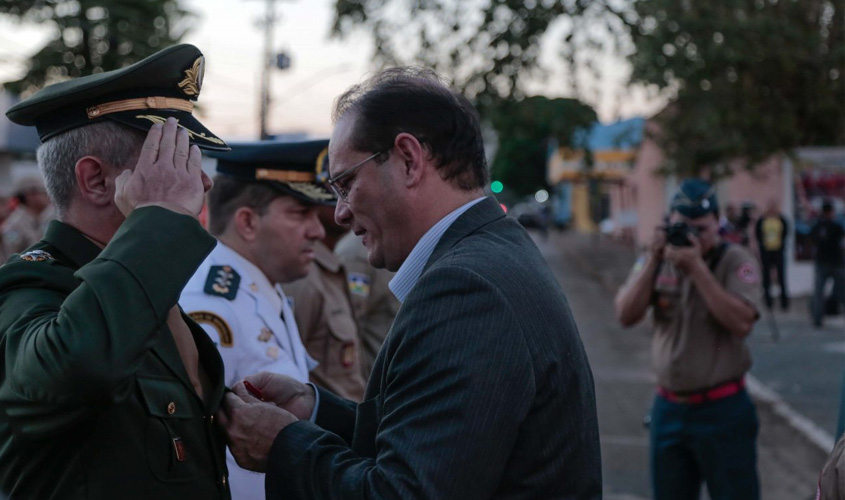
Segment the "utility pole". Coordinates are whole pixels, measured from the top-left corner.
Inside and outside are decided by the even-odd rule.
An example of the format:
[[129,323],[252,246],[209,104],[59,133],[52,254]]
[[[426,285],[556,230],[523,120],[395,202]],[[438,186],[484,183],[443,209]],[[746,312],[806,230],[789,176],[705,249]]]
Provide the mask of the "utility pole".
[[261,91],[260,98],[260,139],[265,140],[269,138],[267,130],[267,118],[270,101],[270,66],[273,60],[273,33],[276,21],[275,4],[276,0],[265,0],[265,17],[263,21],[264,35],[264,48],[262,62]]
[[257,24],[264,29],[264,43],[262,63],[259,127],[260,127],[260,139],[265,140],[269,138],[269,134],[267,130],[267,118],[272,99],[270,93],[270,74],[273,67],[280,70],[289,69],[291,60],[289,56],[282,52],[274,53],[273,44],[273,36],[277,19],[275,7],[276,0],[265,0],[265,14],[264,18],[259,20]]

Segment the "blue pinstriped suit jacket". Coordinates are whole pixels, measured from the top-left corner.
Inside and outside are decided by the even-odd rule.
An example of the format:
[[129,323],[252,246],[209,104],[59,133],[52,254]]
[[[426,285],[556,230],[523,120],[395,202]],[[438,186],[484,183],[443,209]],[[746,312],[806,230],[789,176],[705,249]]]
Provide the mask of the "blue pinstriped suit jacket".
[[357,405],[322,391],[317,423],[298,422],[283,429],[272,446],[266,479],[268,500],[315,499],[596,499],[601,498],[601,465],[593,379],[583,347],[565,296],[530,237],[514,220],[506,217],[492,197],[468,209],[443,235],[417,284],[405,300],[376,360],[363,403]]

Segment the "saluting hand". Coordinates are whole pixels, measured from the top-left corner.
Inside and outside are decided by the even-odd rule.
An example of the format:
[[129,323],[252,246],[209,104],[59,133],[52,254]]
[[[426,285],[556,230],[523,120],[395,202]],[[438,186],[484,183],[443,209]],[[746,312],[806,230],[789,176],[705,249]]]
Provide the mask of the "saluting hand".
[[157,205],[197,217],[202,207],[204,193],[211,188],[211,181],[201,170],[201,153],[196,145],[190,146],[188,132],[177,127],[176,119],[170,117],[164,125],[156,124],[149,130],[138,161],[134,169],[126,169],[115,179],[115,204],[126,217],[136,208],[149,205]]

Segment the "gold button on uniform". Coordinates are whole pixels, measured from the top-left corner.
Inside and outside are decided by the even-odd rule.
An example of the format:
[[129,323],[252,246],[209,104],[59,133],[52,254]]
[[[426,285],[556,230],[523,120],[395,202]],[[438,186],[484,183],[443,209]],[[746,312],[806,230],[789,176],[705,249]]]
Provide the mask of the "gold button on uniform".
[[212,415],[210,415],[209,419],[211,424],[214,424],[215,417],[212,413]]
[[227,477],[225,476],[223,476],[221,481],[223,486],[225,487],[227,484]]
[[173,415],[174,414],[176,410],[176,406],[174,402],[170,402],[167,407],[167,412],[169,415]]

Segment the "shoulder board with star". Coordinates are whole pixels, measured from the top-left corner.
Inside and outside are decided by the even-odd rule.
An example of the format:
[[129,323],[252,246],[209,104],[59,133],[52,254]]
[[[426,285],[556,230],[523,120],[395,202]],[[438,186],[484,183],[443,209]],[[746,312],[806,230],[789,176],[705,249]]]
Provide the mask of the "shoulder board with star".
[[241,279],[239,274],[235,270],[229,266],[224,265],[222,266],[212,266],[209,271],[204,290],[206,294],[223,297],[231,301],[236,297]]

